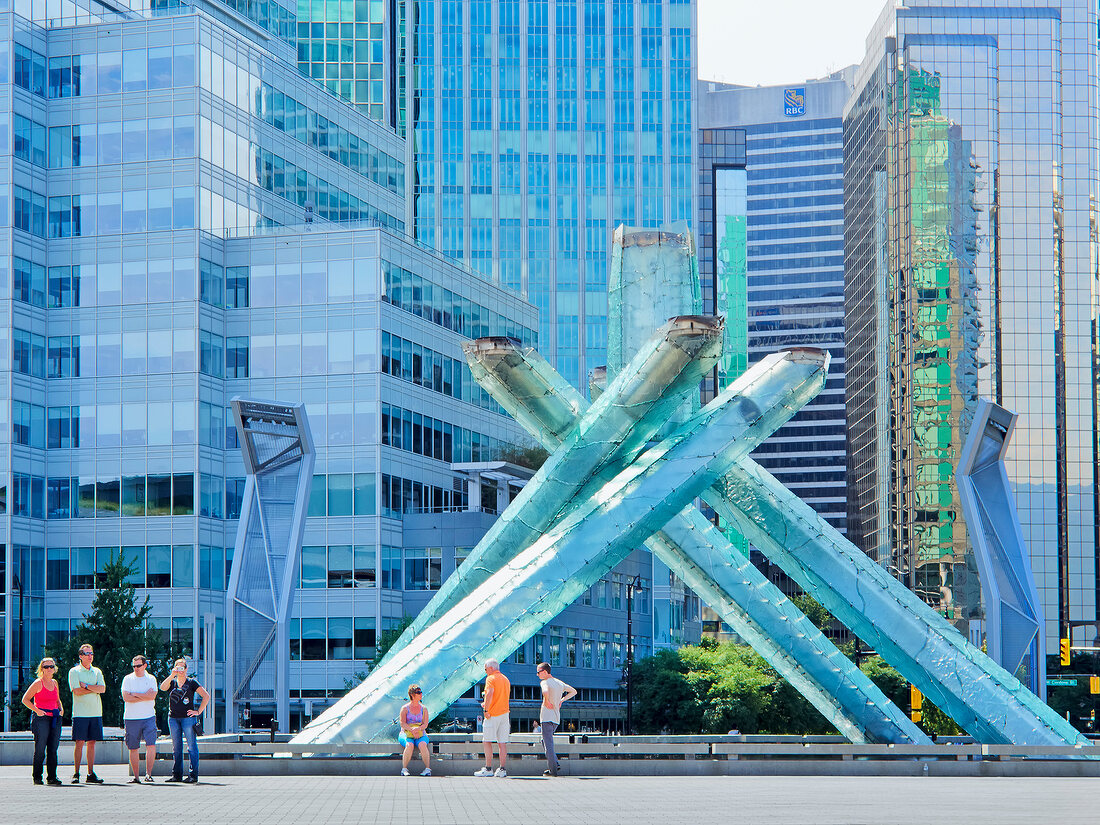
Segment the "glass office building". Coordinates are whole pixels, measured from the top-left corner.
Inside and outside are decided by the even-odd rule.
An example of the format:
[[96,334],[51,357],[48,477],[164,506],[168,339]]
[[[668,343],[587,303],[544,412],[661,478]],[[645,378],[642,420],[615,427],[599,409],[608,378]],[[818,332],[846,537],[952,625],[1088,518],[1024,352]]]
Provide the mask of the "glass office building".
[[1046,617],[1048,646],[1061,634],[1090,646],[1097,638],[1098,549],[1097,308],[1097,8],[1093,2],[969,2],[967,6],[924,0],[885,9],[876,24],[844,118],[847,361],[849,462],[849,536],[967,633],[976,631],[982,612],[977,575],[954,481],[954,470],[978,397],[987,397],[1020,414],[1007,464]]
[[[1,13],[0,81],[11,103],[0,115],[0,159],[9,174],[0,199],[0,296],[12,319],[0,332],[12,356],[3,362],[3,514],[0,518],[0,679],[6,697],[21,689],[44,644],[68,634],[90,607],[97,569],[119,554],[137,568],[133,581],[152,602],[152,625],[212,668],[218,730],[239,722],[224,718],[225,596],[243,490],[243,465],[227,408],[234,395],[305,403],[318,453],[289,644],[292,728],[331,702],[373,655],[377,635],[417,612],[466,555],[531,473],[502,459],[530,441],[471,379],[459,345],[469,338],[493,333],[535,343],[539,312],[514,292],[409,237],[407,142],[398,132],[297,71],[294,12],[270,4],[172,3],[121,13],[29,8]],[[603,579],[504,664],[517,685],[515,707],[520,727],[538,716],[534,661],[548,659],[582,694],[572,710],[575,722],[605,729],[621,724],[627,583],[640,574],[633,602],[638,656],[651,649],[652,571],[641,553]],[[253,701],[251,724],[264,722],[271,709]]]
[[[137,568],[133,582],[151,597],[153,624],[201,660],[213,649],[215,696],[222,702],[225,591],[244,472],[226,406],[234,395],[305,401],[319,454],[290,646],[294,713],[309,713],[313,699],[325,703],[369,657],[378,631],[394,626],[485,531],[495,515],[496,497],[486,504],[477,471],[512,443],[526,443],[517,428],[471,380],[459,344],[471,335],[506,334],[533,343],[538,315],[529,304],[404,236],[404,140],[297,73],[290,41],[257,37],[254,25],[228,8],[178,6],[97,18],[78,11],[46,28],[10,11],[0,16],[7,31],[0,56],[0,80],[12,105],[1,115],[0,146],[9,182],[3,190],[0,294],[12,321],[4,329],[4,506],[0,669],[6,696],[18,692],[46,643],[66,635],[90,606],[96,570],[119,554]],[[412,545],[404,517],[437,524],[436,541]]]
[[[818,397],[754,452],[754,458],[843,532],[846,518],[844,395],[842,111],[850,93],[854,67],[827,78],[774,87],[742,87],[713,83],[702,83],[699,94],[699,243],[700,273],[708,303],[727,315],[730,347],[719,381],[724,384],[769,353],[795,345],[828,348],[832,357],[827,384]],[[802,102],[794,108],[786,103],[787,92],[800,94]]]

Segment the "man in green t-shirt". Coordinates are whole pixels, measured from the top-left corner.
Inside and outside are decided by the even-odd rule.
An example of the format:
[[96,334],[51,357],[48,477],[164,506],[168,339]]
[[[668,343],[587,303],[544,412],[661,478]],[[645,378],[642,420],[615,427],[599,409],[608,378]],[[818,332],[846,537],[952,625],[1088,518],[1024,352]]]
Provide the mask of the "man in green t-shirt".
[[74,743],[74,774],[71,782],[76,785],[80,780],[80,767],[85,745],[87,746],[87,771],[86,784],[102,784],[102,780],[97,777],[94,771],[95,751],[96,742],[103,739],[101,694],[105,692],[105,681],[101,670],[93,665],[93,647],[85,642],[79,649],[79,663],[71,668],[68,675],[68,682],[72,695],[72,739]]

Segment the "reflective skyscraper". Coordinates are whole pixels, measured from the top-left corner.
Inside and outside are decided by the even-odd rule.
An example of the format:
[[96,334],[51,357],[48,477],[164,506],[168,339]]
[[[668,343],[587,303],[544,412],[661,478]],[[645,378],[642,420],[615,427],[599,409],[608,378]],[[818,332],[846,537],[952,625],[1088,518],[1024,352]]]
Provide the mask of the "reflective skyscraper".
[[966,632],[981,615],[979,587],[953,474],[979,395],[1021,413],[1007,464],[1047,619],[1048,640],[1073,629],[1074,643],[1092,643],[1097,637],[1097,324],[1097,8],[1084,0],[1041,3],[976,0],[967,4],[919,0],[903,7],[887,6],[876,24],[844,119],[847,361],[850,504],[848,526],[850,537]]
[[609,239],[618,223],[650,227],[692,218],[694,5],[684,0],[414,0],[415,35],[411,62],[414,79],[410,137],[413,141],[412,226],[417,238],[528,297],[540,310],[540,351],[576,386],[585,386],[588,370],[605,362]]
[[828,349],[832,357],[826,389],[752,454],[756,460],[842,531],[846,518],[844,387],[842,110],[850,94],[854,66],[825,78],[772,87],[743,87],[712,83],[701,84],[699,93],[700,177],[699,221],[700,271],[706,296],[727,318],[727,358],[720,381],[723,385],[768,353],[797,345]]

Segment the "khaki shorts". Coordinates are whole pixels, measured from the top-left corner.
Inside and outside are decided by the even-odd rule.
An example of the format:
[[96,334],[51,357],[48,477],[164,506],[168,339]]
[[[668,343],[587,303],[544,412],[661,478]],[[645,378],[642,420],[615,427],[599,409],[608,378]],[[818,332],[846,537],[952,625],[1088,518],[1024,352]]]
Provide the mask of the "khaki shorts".
[[507,712],[500,715],[485,719],[483,723],[483,741],[491,743],[507,744],[509,740],[510,730],[510,716]]

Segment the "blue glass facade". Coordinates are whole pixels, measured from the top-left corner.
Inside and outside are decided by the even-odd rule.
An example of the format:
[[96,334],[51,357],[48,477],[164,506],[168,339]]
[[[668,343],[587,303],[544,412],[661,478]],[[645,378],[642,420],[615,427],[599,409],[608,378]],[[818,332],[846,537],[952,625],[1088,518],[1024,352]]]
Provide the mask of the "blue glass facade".
[[694,8],[690,3],[671,0],[568,0],[419,0],[412,61],[416,78],[411,120],[414,149],[411,221],[417,237],[506,286],[523,292],[541,311],[540,349],[571,383],[584,387],[589,369],[603,364],[606,351],[606,272],[610,234],[619,223],[652,226],[692,218]]

